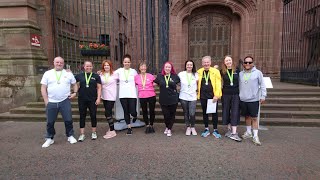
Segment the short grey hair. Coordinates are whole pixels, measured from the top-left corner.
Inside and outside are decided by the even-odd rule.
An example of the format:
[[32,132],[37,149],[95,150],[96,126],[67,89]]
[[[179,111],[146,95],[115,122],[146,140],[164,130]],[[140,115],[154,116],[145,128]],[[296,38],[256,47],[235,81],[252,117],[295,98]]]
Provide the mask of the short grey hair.
[[58,56],[54,58],[54,62],[56,59],[62,59],[64,62],[64,59],[60,56]]
[[205,58],[206,59],[209,59],[211,62],[211,59],[212,61],[211,56],[204,56],[202,59],[203,62]]

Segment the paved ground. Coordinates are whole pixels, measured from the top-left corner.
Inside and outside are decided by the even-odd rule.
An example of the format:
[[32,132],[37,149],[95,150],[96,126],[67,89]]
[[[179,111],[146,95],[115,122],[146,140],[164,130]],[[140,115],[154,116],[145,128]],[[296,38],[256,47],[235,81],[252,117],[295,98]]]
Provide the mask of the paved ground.
[[[70,145],[63,134],[64,128],[62,123],[56,123],[57,133],[54,144],[46,149],[41,148],[46,123],[24,122],[1,122],[0,127],[0,179],[320,179],[320,128],[288,127],[271,127],[266,131],[260,131],[260,136],[263,146],[259,147],[253,145],[249,140],[239,143],[224,138],[220,140],[215,139],[211,136],[207,138],[184,136],[184,125],[175,125],[173,135],[170,139],[162,134],[163,124],[156,124],[156,134],[149,135],[143,134],[143,128],[133,130],[134,134],[130,137],[126,136],[124,131],[118,132],[118,136],[107,141],[101,137],[105,130],[106,124],[99,124],[98,132],[99,138],[95,141],[88,139],[84,142]],[[74,125],[78,128],[78,122]],[[242,133],[244,128],[240,127]]]

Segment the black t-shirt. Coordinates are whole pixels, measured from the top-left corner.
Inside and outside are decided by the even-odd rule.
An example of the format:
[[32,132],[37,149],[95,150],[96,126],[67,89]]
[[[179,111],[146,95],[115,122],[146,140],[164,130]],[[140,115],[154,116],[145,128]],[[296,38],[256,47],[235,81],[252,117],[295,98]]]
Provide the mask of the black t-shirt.
[[170,76],[169,83],[168,82],[169,87],[167,89],[166,84],[166,82],[164,77],[162,74],[158,74],[154,82],[158,84],[160,88],[159,103],[162,105],[168,105],[177,104],[179,99],[179,94],[177,91],[177,84],[180,83],[180,80],[178,76],[176,75],[171,74]]
[[208,85],[206,85],[205,75],[206,75],[210,72],[208,71],[203,71],[203,75],[201,80],[202,82],[201,81],[200,94],[200,99],[213,99],[214,96],[213,89],[210,78],[209,76],[208,81]]
[[[230,81],[229,77],[227,73],[223,74],[221,70],[221,74],[223,81],[223,85],[222,94],[230,95],[239,94],[239,74],[240,72],[237,68],[235,72],[233,72],[233,86],[230,85]],[[230,76],[232,72],[232,70],[231,69],[228,69]]]
[[[80,83],[79,93],[78,98],[82,100],[95,101],[97,98],[97,84],[101,84],[101,80],[99,75],[93,72],[89,82],[89,87],[86,87],[86,83],[85,74],[83,73],[79,73],[81,74],[77,74],[75,78],[76,78],[76,81]],[[87,73],[87,77],[89,78],[90,74],[91,73]]]

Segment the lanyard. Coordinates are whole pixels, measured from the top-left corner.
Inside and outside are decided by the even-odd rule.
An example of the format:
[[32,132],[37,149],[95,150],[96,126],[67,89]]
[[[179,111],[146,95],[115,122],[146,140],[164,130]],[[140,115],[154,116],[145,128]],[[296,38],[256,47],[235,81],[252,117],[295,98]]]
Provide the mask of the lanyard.
[[230,81],[230,85],[233,86],[233,69],[231,72],[231,76],[230,74],[228,69],[227,68],[227,73]]
[[143,88],[144,90],[146,83],[146,75],[145,73],[144,77],[141,75],[140,75]]
[[189,73],[186,72],[187,79],[188,83],[188,87],[192,86],[191,85],[192,75],[193,74]]
[[[108,82],[108,80],[110,76],[110,73],[106,73],[104,74],[105,84],[109,83]],[[105,75],[109,74],[108,75],[108,76]]]
[[57,80],[57,84],[60,84],[60,80],[62,75],[62,69],[60,74],[59,76],[59,78],[56,71],[54,68],[55,75]]
[[130,69],[128,70],[124,69],[124,73],[126,81],[124,82],[128,83],[128,79],[130,71]]
[[[164,76],[166,83],[166,88],[170,87],[169,86],[170,74],[167,76],[166,75]],[[168,78],[167,79],[167,77],[168,77]]]
[[90,74],[88,79],[87,74],[85,71],[86,86],[87,87],[89,87],[89,83],[92,75],[92,71]]
[[205,71],[204,70],[204,76],[206,83],[207,86],[208,84],[208,80],[210,76],[209,71],[208,71],[207,75]]
[[245,71],[243,77],[245,81],[245,83],[248,83],[249,78],[250,80],[251,74],[251,70],[249,74],[248,72],[249,75],[247,77],[246,73],[247,74]]

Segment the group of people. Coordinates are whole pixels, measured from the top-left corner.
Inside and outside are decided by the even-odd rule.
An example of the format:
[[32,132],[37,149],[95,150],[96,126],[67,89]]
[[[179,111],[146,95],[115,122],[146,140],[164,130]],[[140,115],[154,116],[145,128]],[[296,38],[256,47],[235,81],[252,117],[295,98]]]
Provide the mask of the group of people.
[[[165,127],[164,134],[168,137],[172,136],[172,130],[175,120],[176,111],[179,101],[183,110],[187,136],[198,134],[195,128],[195,116],[197,100],[200,99],[202,110],[204,129],[201,133],[201,137],[207,137],[211,134],[216,138],[221,138],[218,128],[218,102],[221,98],[222,106],[222,121],[226,128],[225,136],[239,142],[243,139],[251,138],[254,144],[261,145],[258,135],[258,116],[260,104],[264,102],[266,97],[266,88],[263,81],[263,74],[254,65],[253,57],[249,56],[244,58],[242,71],[236,68],[231,56],[225,56],[220,72],[217,67],[211,67],[211,56],[202,57],[202,68],[196,70],[195,64],[191,59],[185,62],[184,71],[177,74],[171,62],[164,63],[162,70],[156,77],[147,72],[147,62],[141,61],[138,67],[138,72],[131,67],[131,55],[125,55],[122,61],[123,67],[114,70],[111,60],[103,60],[101,69],[97,73],[93,73],[93,64],[89,61],[84,62],[84,72],[80,73],[75,76],[71,72],[64,69],[64,60],[60,57],[54,58],[54,68],[45,72],[41,81],[41,92],[46,106],[47,126],[46,142],[41,147],[48,147],[54,143],[53,139],[55,134],[54,124],[59,111],[65,123],[66,133],[68,140],[71,144],[78,142],[74,137],[70,100],[78,95],[78,101],[80,117],[80,134],[78,141],[85,141],[85,122],[87,109],[89,109],[92,130],[91,135],[92,140],[97,139],[96,127],[97,123],[96,115],[98,106],[102,100],[105,110],[105,115],[109,128],[103,138],[108,139],[116,136],[112,114],[117,95],[123,108],[124,118],[127,125],[127,135],[133,135],[131,124],[137,120],[137,99],[139,98],[144,121],[146,125],[145,133],[155,133],[154,125],[156,97],[155,86],[159,86],[159,102],[164,117]],[[241,139],[238,135],[237,130],[240,120],[240,110],[246,121],[246,130]],[[212,117],[213,131],[209,130],[209,113]],[[207,112],[212,103],[217,108],[211,112]],[[73,92],[69,92],[71,84]]]

